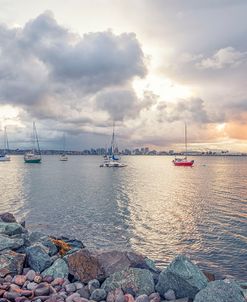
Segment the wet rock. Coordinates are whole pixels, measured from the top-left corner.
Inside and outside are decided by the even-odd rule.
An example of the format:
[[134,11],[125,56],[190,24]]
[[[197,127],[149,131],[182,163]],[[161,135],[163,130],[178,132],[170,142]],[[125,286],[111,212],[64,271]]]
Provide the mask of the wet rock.
[[52,262],[49,255],[46,252],[45,248],[40,244],[36,244],[32,246],[31,246],[26,249],[27,261],[29,267],[37,272],[41,272],[45,270],[47,268],[51,266]]
[[7,249],[14,250],[15,250],[23,246],[24,244],[24,240],[20,238],[12,238],[8,236],[0,234],[0,251]]
[[72,254],[67,256],[67,261],[69,269],[69,273],[75,276],[76,279],[80,279],[81,282],[86,282],[86,283],[93,279],[99,279],[103,277],[104,275],[96,256],[92,254],[89,250],[85,249],[82,249]]
[[164,295],[164,298],[169,301],[174,300],[176,299],[175,292],[173,290],[169,289]]
[[29,270],[26,274],[26,276],[27,280],[32,281],[33,281],[36,275],[35,271],[33,270]]
[[215,281],[215,275],[207,271],[202,271],[203,273],[206,277],[208,281],[208,282]]
[[0,221],[8,223],[15,223],[17,222],[13,214],[12,214],[8,212],[3,212],[5,213],[0,213]]
[[88,288],[91,295],[92,293],[95,289],[101,288],[100,287],[100,282],[96,279],[92,279],[94,280],[90,280],[88,283]]
[[201,290],[195,297],[194,302],[227,302],[231,301],[238,302],[245,302],[245,299],[242,292],[240,287],[234,282],[226,283],[221,280],[217,280],[219,281],[213,281],[209,283],[208,283],[207,287]]
[[38,284],[34,291],[34,294],[37,296],[45,296],[49,295],[50,291],[50,285],[46,283],[42,283]]
[[63,260],[64,259],[59,258],[48,268],[42,272],[42,276],[46,276],[48,275],[53,277],[54,278],[67,278],[68,276],[69,271],[67,263]]
[[13,281],[16,285],[23,286],[26,281],[26,279],[27,279],[25,275],[17,275],[13,278],[12,283]]
[[101,287],[101,288],[106,290],[108,292],[113,290],[117,288],[122,288],[125,293],[129,293],[130,288],[133,293],[133,295],[138,296],[142,294],[146,294],[149,295],[154,292],[154,283],[153,276],[151,272],[145,269],[131,268],[124,270],[113,274],[105,280]]
[[34,245],[36,243],[40,243],[47,249],[47,253],[51,256],[56,255],[54,254],[58,253],[58,249],[57,247],[52,241],[50,237],[43,233],[35,231],[36,232],[32,232],[29,236],[30,245]]
[[72,249],[81,249],[85,247],[83,243],[81,241],[74,238],[75,239],[68,238],[63,236],[56,239],[61,240],[68,244]]
[[157,292],[163,296],[170,289],[174,290],[175,294],[177,298],[181,298],[188,297],[193,299],[199,291],[207,286],[207,280],[204,274],[200,271],[198,267],[191,262],[187,257],[181,255],[176,257],[166,269],[161,272],[158,283],[156,287]]
[[4,252],[0,253],[0,277],[4,277],[9,274],[14,275],[23,273],[22,272],[24,263],[26,255],[24,254],[17,253],[13,251],[2,251]]
[[105,299],[107,295],[105,290],[103,289],[95,289],[92,293],[90,297],[90,300],[93,300],[97,302],[101,301]]
[[138,296],[135,301],[138,302],[149,302],[149,299],[147,295],[145,294]]
[[74,284],[72,283],[65,285],[65,288],[66,292],[71,293],[71,292],[75,292],[76,290],[76,288]]
[[18,223],[14,223],[0,222],[0,234],[9,235],[7,236],[12,236],[17,234],[21,234],[27,231],[19,224]]
[[90,293],[87,287],[85,287],[81,288],[81,289],[77,291],[80,295],[82,298],[89,299],[90,295]]

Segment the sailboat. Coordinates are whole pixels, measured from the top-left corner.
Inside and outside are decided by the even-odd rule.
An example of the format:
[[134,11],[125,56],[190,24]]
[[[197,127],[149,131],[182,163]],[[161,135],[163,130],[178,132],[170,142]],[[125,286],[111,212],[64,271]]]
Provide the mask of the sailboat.
[[68,157],[66,153],[65,152],[65,134],[63,134],[63,152],[60,156],[60,161],[68,161]]
[[127,165],[121,162],[121,160],[119,156],[115,154],[116,147],[115,140],[115,124],[113,124],[113,130],[111,144],[110,150],[110,154],[108,156],[108,154],[104,156],[104,160],[103,164],[100,165],[100,167],[114,167],[118,168],[122,167],[126,167]]
[[[33,133],[32,137],[33,145],[33,149],[29,152],[28,152],[24,155],[24,159],[25,163],[41,163],[41,153],[39,145],[38,137],[36,128],[35,123],[34,121],[33,124]],[[37,149],[35,149],[35,141],[37,145]]]
[[194,163],[194,160],[189,161],[187,158],[187,125],[185,122],[185,157],[183,158],[176,158],[172,161],[175,166],[188,166],[192,167]]
[[3,162],[10,161],[10,157],[7,153],[8,149],[9,151],[9,146],[7,134],[7,130],[5,126],[4,129],[4,148],[3,153],[0,154],[0,161]]

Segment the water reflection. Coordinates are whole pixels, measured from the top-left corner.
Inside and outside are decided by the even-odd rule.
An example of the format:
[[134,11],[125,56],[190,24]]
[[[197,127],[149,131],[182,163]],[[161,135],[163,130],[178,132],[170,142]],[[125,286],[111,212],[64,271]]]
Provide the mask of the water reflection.
[[97,157],[71,157],[68,162],[61,162],[55,157],[46,156],[42,165],[25,165],[21,158],[15,158],[9,165],[1,165],[1,184],[0,193],[1,199],[0,210],[12,210],[20,216],[26,215],[28,227],[57,235],[61,234],[78,237],[84,241],[86,245],[93,247],[116,248],[120,249],[131,248],[157,260],[157,265],[164,266],[178,253],[185,253],[205,267],[215,269],[223,274],[230,274],[242,277],[247,268],[245,256],[247,245],[246,233],[247,229],[247,189],[243,182],[247,174],[246,158],[197,158],[195,167],[191,168],[172,166],[170,157],[129,157],[124,159],[129,164],[124,170],[98,168],[101,159]]

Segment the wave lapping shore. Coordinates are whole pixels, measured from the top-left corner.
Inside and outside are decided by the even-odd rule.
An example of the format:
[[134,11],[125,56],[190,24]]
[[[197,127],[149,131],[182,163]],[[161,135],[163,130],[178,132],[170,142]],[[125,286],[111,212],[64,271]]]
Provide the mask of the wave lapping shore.
[[214,275],[202,271],[184,255],[179,255],[165,268],[161,271],[155,265],[153,261],[146,257],[131,251],[99,250],[88,250],[81,241],[64,237],[56,238],[37,232],[29,232],[25,227],[25,223],[18,223],[13,215],[9,213],[1,213],[0,218],[0,302],[96,302],[157,302],[166,301],[189,302],[247,302],[247,283],[242,283],[232,279],[216,280]]

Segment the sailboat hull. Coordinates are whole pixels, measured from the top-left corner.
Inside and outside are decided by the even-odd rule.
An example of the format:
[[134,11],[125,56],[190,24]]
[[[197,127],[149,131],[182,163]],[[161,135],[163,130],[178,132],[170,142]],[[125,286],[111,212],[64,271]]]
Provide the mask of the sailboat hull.
[[192,167],[194,163],[193,159],[192,161],[179,161],[173,160],[173,164],[176,166],[185,166],[189,167],[187,166]]
[[7,155],[3,156],[0,156],[0,162],[7,162],[11,160],[9,156]]
[[41,159],[24,159],[25,163],[41,163]]

